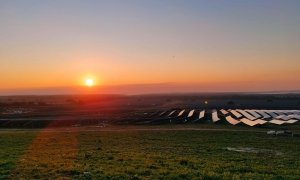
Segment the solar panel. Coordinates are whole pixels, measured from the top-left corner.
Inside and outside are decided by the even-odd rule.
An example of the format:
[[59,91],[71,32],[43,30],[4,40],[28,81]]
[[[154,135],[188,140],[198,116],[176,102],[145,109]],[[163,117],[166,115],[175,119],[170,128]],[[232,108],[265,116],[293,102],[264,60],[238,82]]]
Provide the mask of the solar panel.
[[199,119],[200,119],[204,118],[205,114],[205,110],[202,110],[199,114]]
[[283,110],[282,112],[286,114],[286,115],[290,115],[293,114],[292,110]]
[[185,111],[186,110],[183,110],[179,112],[178,117],[182,116]]
[[168,117],[169,117],[177,111],[175,110],[173,110],[173,111],[169,113]]
[[243,115],[248,119],[252,120],[252,121],[256,119],[256,118],[251,115],[245,111],[243,110],[236,110]]
[[262,119],[267,119],[271,118],[271,116],[265,112],[263,111],[265,110],[256,110],[256,112],[263,116]]
[[290,117],[286,115],[280,115],[275,118],[278,119],[285,120],[285,121],[290,119]]
[[253,110],[245,110],[257,119],[262,117],[260,116],[262,115],[260,115],[256,112]]
[[295,115],[296,114],[300,115],[300,110],[294,110],[292,111]]
[[275,111],[271,110],[265,110],[265,112],[267,112],[272,118],[276,118],[278,115],[273,112]]
[[164,111],[159,114],[160,117],[164,115],[167,111]]
[[299,120],[292,119],[285,122],[286,123],[293,124],[299,121]]
[[225,111],[227,110],[221,109],[220,111],[224,114],[222,115],[226,115],[230,112]]
[[269,121],[261,120],[263,119],[258,119],[254,121],[256,122],[261,125],[262,125],[268,122]]
[[296,119],[300,120],[300,115],[294,114],[287,116],[291,119]]
[[242,116],[241,114],[234,110],[229,111],[236,117],[239,118],[243,117]]
[[274,120],[269,121],[269,123],[276,124],[277,125],[281,125],[285,123],[285,121],[279,120],[274,119]]
[[231,116],[230,115],[226,117],[226,119],[230,124],[235,125],[240,123],[240,121],[235,119]]
[[215,122],[219,121],[220,119],[219,118],[216,110],[213,110],[212,113],[212,121]]
[[195,110],[191,110],[188,115],[188,117],[192,117],[194,113]]
[[254,126],[260,124],[258,122],[250,120],[246,118],[242,118],[241,120],[240,118],[240,121],[249,126]]

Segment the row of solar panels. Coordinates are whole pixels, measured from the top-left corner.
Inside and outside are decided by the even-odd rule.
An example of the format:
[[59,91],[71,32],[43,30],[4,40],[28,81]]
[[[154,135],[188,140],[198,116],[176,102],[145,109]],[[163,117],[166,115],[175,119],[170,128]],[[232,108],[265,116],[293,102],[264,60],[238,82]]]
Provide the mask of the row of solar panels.
[[221,120],[221,119],[225,119],[229,124],[236,125],[242,123],[251,126],[262,125],[268,123],[279,125],[286,124],[294,124],[300,121],[300,110],[257,110],[249,109],[243,110],[239,109],[231,110],[232,109],[226,110],[222,109],[220,110],[212,109],[210,118],[209,112],[205,113],[205,110],[198,110],[194,109],[190,110],[183,109],[181,110],[170,110],[157,113],[153,115],[154,119],[166,119],[171,122],[175,120],[181,119],[180,123],[181,122],[185,122],[189,121],[196,122],[202,119],[211,119],[211,121],[215,123]]
[[[165,115],[167,115],[167,117],[181,117],[185,114],[183,113],[187,113],[187,118],[189,118],[195,115],[196,114],[196,110],[194,109],[189,111],[184,109],[183,110],[172,110],[171,112],[165,111],[162,112],[158,115],[161,117]],[[198,116],[200,120],[201,119],[204,117],[205,113],[205,111],[203,110],[201,111],[200,111]],[[177,111],[178,114],[176,114],[176,111]]]
[[279,125],[288,124],[292,124],[297,123],[300,119],[300,111],[298,110],[257,110],[249,109],[243,110],[239,109],[233,110],[227,110],[221,109],[220,111],[221,113],[230,124],[235,125],[241,123],[243,123],[249,126],[263,125],[264,124],[269,123]]
[[191,109],[193,110],[183,109],[177,109],[175,110],[169,110],[157,112],[149,113],[151,114],[145,113],[149,116],[143,118],[149,119],[143,123],[153,123],[158,122],[156,123],[169,122],[181,122],[185,123],[189,121],[196,122],[201,120],[204,119],[205,115],[205,110]]

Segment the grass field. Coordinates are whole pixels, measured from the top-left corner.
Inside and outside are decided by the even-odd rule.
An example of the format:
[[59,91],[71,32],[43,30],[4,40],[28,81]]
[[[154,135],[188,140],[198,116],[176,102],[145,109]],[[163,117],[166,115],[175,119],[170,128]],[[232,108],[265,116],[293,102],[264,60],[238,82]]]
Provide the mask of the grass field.
[[141,130],[130,128],[130,130],[86,131],[72,131],[68,132],[56,131],[6,131],[0,132],[0,179],[10,178],[15,179],[45,179],[49,178],[84,179],[192,179],[198,178],[207,179],[235,178],[240,179],[300,179],[300,138],[268,136],[265,132],[247,131],[222,131],[180,130]]

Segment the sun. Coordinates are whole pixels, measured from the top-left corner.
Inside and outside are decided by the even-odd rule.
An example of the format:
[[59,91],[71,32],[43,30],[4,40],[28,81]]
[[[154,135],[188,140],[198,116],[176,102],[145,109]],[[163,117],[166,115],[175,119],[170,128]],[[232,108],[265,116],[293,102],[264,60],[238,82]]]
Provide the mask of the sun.
[[89,87],[95,86],[94,85],[94,80],[89,78],[90,79],[86,79],[85,81],[85,85]]

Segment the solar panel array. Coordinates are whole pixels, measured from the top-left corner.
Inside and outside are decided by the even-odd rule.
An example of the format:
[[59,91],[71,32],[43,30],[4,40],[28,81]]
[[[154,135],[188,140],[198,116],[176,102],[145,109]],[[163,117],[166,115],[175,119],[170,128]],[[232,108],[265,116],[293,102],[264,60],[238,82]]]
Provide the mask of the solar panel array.
[[176,122],[180,123],[193,122],[210,122],[214,123],[225,122],[232,125],[237,125],[241,124],[249,126],[274,125],[287,125],[296,124],[300,122],[300,110],[272,110],[250,109],[222,109],[218,110],[216,109],[210,110],[188,109],[178,109],[176,110],[168,110],[158,113],[160,118],[164,118],[168,119],[168,122]]

